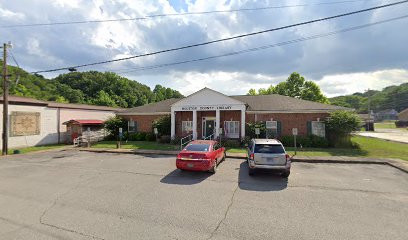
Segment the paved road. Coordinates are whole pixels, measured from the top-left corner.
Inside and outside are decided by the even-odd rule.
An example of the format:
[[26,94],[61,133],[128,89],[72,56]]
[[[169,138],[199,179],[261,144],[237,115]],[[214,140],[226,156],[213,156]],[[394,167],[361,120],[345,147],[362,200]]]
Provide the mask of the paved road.
[[228,159],[222,163],[217,174],[182,172],[174,169],[174,159],[162,156],[141,156],[121,154],[103,154],[68,150],[37,154],[0,158],[0,239],[371,239],[406,239],[408,208],[408,175],[389,166],[375,165],[317,164],[295,163],[289,181],[268,173],[261,173],[254,177],[248,177],[246,165],[239,159]]
[[362,136],[371,137],[372,137],[386,140],[399,142],[404,143],[408,143],[408,131],[405,129],[376,129],[375,132],[359,132],[355,134]]

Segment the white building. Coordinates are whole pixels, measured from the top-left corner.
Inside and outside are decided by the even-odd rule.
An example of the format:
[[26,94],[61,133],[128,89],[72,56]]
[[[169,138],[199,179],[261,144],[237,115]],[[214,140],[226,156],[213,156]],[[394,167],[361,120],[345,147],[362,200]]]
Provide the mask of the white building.
[[[115,116],[115,112],[121,109],[117,108],[79,104],[71,104],[42,101],[30,98],[22,97],[10,96],[8,112],[9,115],[8,148],[14,148],[61,143],[68,142],[66,125],[62,123],[72,120],[105,120],[111,116]],[[3,102],[0,98],[0,106],[1,112],[3,115]],[[1,127],[3,118],[1,116],[0,122]]]

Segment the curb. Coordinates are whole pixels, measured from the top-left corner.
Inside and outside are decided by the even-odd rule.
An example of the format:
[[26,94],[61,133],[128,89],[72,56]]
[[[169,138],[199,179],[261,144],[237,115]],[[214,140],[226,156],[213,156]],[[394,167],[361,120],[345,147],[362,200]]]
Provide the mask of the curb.
[[[309,163],[323,163],[346,164],[368,164],[387,165],[393,167],[406,173],[408,173],[408,163],[406,163],[402,160],[392,159],[369,159],[359,158],[355,159],[347,157],[343,157],[347,159],[328,159],[324,157],[314,158],[298,158],[294,156],[292,158],[292,162]],[[174,156],[177,155],[178,151],[174,151],[160,150],[162,151],[154,150],[139,150],[123,149],[119,150],[103,149],[99,149],[83,148],[77,150],[82,151],[101,153],[105,153],[128,154],[149,154],[166,155],[170,155]],[[225,156],[238,159],[246,159],[246,156],[239,154],[234,153],[228,154],[228,151]]]

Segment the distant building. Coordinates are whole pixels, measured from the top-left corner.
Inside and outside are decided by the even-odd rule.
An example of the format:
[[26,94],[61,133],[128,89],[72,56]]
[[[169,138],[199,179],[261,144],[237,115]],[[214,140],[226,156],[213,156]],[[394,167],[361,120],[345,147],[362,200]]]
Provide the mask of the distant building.
[[398,115],[398,120],[403,121],[408,121],[408,108],[404,109],[406,110],[401,111]]
[[325,137],[325,129],[324,120],[328,117],[330,112],[337,110],[352,110],[352,109],[309,101],[278,95],[269,95],[249,96],[245,95],[239,96],[227,96],[221,93],[207,88],[201,90],[181,99],[169,99],[155,103],[133,108],[118,112],[118,115],[123,117],[129,121],[129,130],[136,132],[152,132],[152,121],[166,115],[171,115],[171,137],[181,137],[192,135],[194,139],[202,139],[212,136],[217,137],[221,134],[227,138],[238,139],[245,137],[246,133],[246,123],[257,122],[261,121],[265,123],[267,129],[273,137],[292,135],[292,129],[297,127],[299,135],[304,135],[313,134]]
[[378,112],[374,114],[375,120],[376,121],[393,120],[397,120],[398,118],[398,112],[394,109],[388,109],[386,110],[385,110]]
[[[73,120],[90,120],[103,121],[112,116],[115,116],[115,112],[122,109],[109,107],[80,104],[72,104],[43,101],[25,97],[9,96],[9,121],[8,144],[9,148],[15,148],[40,145],[63,143],[72,141],[71,136],[67,132],[67,126],[63,123]],[[3,101],[0,97],[0,104],[1,114],[3,114]],[[0,126],[2,126],[2,118],[0,118]],[[1,144],[2,139],[0,139]]]

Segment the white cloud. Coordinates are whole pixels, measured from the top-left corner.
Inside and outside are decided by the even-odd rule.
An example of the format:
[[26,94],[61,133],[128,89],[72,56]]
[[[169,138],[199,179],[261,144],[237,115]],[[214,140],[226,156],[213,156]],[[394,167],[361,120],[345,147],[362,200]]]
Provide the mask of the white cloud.
[[12,21],[22,20],[26,17],[25,16],[23,13],[19,12],[14,12],[7,9],[5,9],[0,6],[0,18],[9,19]]
[[357,73],[348,74],[330,75],[324,77],[317,82],[325,94],[330,97],[341,95],[351,94],[357,92],[363,92],[368,89],[375,90],[381,90],[386,87],[392,85],[397,85],[408,82],[408,70],[402,69],[391,69],[389,70],[384,70],[371,72]]

